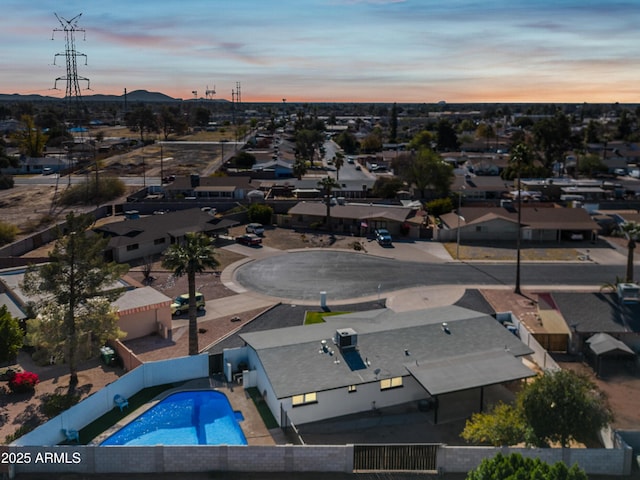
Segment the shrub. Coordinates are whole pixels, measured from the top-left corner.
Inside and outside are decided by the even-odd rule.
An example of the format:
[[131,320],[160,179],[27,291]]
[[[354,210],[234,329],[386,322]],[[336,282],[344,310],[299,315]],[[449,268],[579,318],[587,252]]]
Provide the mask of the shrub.
[[431,201],[427,203],[426,207],[429,214],[437,217],[453,210],[453,204],[450,198],[439,198]]
[[18,228],[15,225],[3,222],[0,222],[0,245],[7,244],[13,242],[18,232]]
[[43,400],[42,411],[48,418],[52,418],[69,409],[80,401],[80,393],[71,393],[65,394],[55,393],[46,396]]
[[35,385],[39,383],[38,375],[32,372],[24,371],[15,374],[9,381],[9,386],[11,390],[15,393],[23,393],[32,391],[35,389]]
[[251,222],[261,223],[264,225],[269,225],[271,222],[271,218],[273,213],[273,209],[269,205],[254,203],[249,206],[248,211],[248,217]]
[[95,179],[90,179],[83,183],[75,185],[64,191],[61,198],[61,203],[65,205],[86,204],[98,204],[110,201],[123,195],[126,190],[124,183],[118,178],[108,178],[101,177],[98,181],[98,186],[97,191]]

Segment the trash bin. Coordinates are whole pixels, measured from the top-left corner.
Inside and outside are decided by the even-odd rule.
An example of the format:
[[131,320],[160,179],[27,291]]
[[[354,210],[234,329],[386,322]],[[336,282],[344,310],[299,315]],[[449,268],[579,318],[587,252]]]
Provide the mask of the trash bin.
[[102,360],[104,364],[109,366],[114,364],[115,360],[115,351],[111,348],[107,346],[105,346],[100,348],[101,356]]

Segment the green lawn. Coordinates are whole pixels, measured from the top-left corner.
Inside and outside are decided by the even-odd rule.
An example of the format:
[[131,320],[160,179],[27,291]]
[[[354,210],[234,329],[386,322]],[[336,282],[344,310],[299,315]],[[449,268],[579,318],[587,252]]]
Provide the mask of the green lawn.
[[255,387],[247,388],[247,392],[251,397],[267,429],[271,429],[279,427],[278,423],[273,416],[271,412],[258,389]]
[[351,312],[316,312],[310,311],[306,313],[304,324],[306,325],[320,323],[324,323],[323,317],[328,316],[340,315],[349,313]]

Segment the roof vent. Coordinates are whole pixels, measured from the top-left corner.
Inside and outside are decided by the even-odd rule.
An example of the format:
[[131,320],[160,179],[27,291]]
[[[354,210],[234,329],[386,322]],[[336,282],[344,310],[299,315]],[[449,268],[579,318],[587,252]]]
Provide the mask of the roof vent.
[[350,349],[355,349],[357,346],[357,335],[356,331],[351,328],[344,328],[336,331],[335,340],[336,345],[343,351]]

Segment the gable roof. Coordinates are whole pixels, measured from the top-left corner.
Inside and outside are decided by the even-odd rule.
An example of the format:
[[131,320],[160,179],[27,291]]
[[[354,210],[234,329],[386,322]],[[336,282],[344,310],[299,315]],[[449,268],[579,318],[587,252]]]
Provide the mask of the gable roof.
[[591,350],[597,355],[613,354],[620,355],[628,355],[635,356],[635,352],[623,342],[605,333],[598,333],[586,340]]
[[[496,349],[505,351],[513,357],[531,354],[531,350],[490,316],[457,306],[449,306],[424,310],[398,313],[385,309],[326,317],[325,323],[292,327],[252,333],[241,333],[240,336],[258,355],[277,397],[282,398],[298,394],[332,389],[376,381],[387,378],[410,375],[407,364],[425,365],[466,354],[477,354]],[[357,332],[357,350],[341,351],[333,342],[336,330],[350,328]],[[323,352],[321,343],[323,339],[333,354]],[[443,330],[442,322],[447,323],[448,333]],[[501,369],[499,362],[494,362],[493,368]]]
[[146,243],[169,234],[175,237],[181,236],[188,232],[208,232],[223,231],[239,222],[214,217],[198,208],[171,212],[161,215],[155,215],[108,224],[92,229],[96,233],[111,237],[109,243],[109,247],[119,247],[137,243]]
[[640,332],[640,304],[620,304],[616,293],[592,293],[570,292],[553,292],[552,297],[569,327],[573,330],[580,333],[619,332]]
[[[348,203],[344,205],[335,205],[330,207],[331,218],[353,219],[357,220],[382,218],[392,221],[402,222],[408,218],[414,210],[412,208],[381,205],[376,205],[350,204]],[[324,217],[326,214],[326,204],[321,202],[300,202],[290,209],[288,213],[291,215],[303,215],[320,216]]]
[[[522,226],[537,229],[566,230],[598,230],[599,226],[590,216],[588,212],[581,208],[550,208],[522,207],[521,214]],[[460,226],[483,223],[499,219],[517,224],[517,209],[509,210],[503,207],[464,207],[460,209],[461,221]],[[450,228],[457,228],[458,216],[453,212],[440,217]]]

